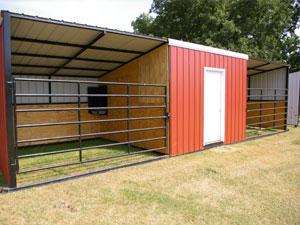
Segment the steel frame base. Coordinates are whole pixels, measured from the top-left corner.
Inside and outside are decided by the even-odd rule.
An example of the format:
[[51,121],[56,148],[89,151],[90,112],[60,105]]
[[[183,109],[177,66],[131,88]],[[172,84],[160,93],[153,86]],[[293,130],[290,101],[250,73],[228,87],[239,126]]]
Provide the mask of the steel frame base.
[[10,188],[4,187],[1,189],[0,187],[0,193],[6,193],[18,191],[28,189],[30,188],[44,186],[49,184],[58,183],[70,180],[72,180],[93,175],[104,173],[115,170],[123,168],[135,166],[144,164],[157,161],[171,157],[168,155],[163,155],[154,158],[135,162],[107,168],[88,172],[82,173],[75,175],[66,176],[61,178],[53,179],[42,182],[39,182],[20,186],[14,187],[16,188]]

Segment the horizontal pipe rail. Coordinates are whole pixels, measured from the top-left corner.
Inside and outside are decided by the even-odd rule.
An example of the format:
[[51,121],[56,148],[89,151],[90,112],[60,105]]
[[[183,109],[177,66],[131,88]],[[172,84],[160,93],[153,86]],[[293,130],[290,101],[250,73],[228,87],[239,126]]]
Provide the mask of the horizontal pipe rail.
[[29,143],[42,141],[57,140],[66,139],[73,138],[77,138],[80,136],[78,135],[69,135],[67,136],[52,137],[48,138],[39,138],[33,139],[21,140],[17,141],[18,145],[20,143]]
[[[155,138],[141,139],[128,142],[121,142],[106,144],[98,145],[94,146],[82,147],[81,150],[83,150],[83,151],[97,148],[110,147],[118,146],[122,145],[138,143],[144,142],[153,141],[159,140],[166,139],[166,137],[159,137]],[[23,155],[18,156],[19,160],[20,159],[35,157],[51,155],[59,154],[71,152],[76,152],[80,150],[80,148],[75,148],[71,149],[68,149],[55,151],[51,151],[42,153],[38,153]]]
[[285,97],[289,95],[248,95],[247,97],[249,98],[250,96],[250,98],[253,97]]
[[275,90],[284,91],[288,91],[288,89],[286,88],[247,88],[247,90]]
[[33,94],[25,93],[23,94],[17,94],[14,96],[19,97],[57,97],[150,97],[159,97],[164,98],[167,96],[165,95],[146,95],[130,94],[126,95],[128,94]]
[[[247,126],[259,125],[269,123],[275,122],[282,121],[286,120],[286,118],[283,119],[273,120],[262,122],[250,124],[247,124]],[[284,125],[285,124],[281,125],[284,126]]]
[[97,81],[91,81],[73,80],[69,80],[51,79],[46,79],[28,78],[14,78],[15,81],[27,81],[46,82],[53,82],[72,83],[80,83],[93,84],[97,84],[116,85],[121,85],[140,86],[148,86],[161,87],[165,87],[168,85],[164,84],[155,84],[137,83],[133,83],[115,82]]
[[250,119],[263,117],[270,116],[282,115],[286,115],[288,113],[278,113],[276,114],[271,114],[261,115],[248,117],[245,119]]
[[150,117],[138,117],[126,118],[108,119],[96,120],[78,121],[64,122],[50,123],[32,124],[17,125],[16,128],[25,128],[34,127],[51,126],[65,125],[84,124],[90,123],[109,122],[116,122],[134,120],[139,120],[158,119],[164,119],[168,117],[164,116],[152,116]]
[[17,109],[16,112],[37,112],[54,111],[71,111],[84,110],[88,110],[105,109],[135,109],[152,108],[166,108],[166,105],[157,105],[155,106],[121,106],[103,107],[85,107],[77,108],[79,107],[61,108],[56,108],[38,109]]
[[[261,129],[262,130],[267,130],[274,129],[279,127],[283,127],[286,125],[284,124],[280,125],[274,126],[263,128],[265,127],[260,128],[254,127],[250,127],[249,125],[249,128],[256,129],[258,130],[256,130],[246,131],[250,133],[253,132],[258,132],[256,131]],[[282,129],[278,129],[276,130],[280,130]]]
[[[61,136],[57,137],[41,138],[34,139],[20,140],[16,142],[18,143],[29,143],[42,141],[57,140],[66,139],[82,137],[94,136],[101,135],[109,134],[109,132],[101,132],[97,133],[92,133],[79,135],[75,135]],[[114,132],[119,133],[123,133],[123,131],[118,132],[116,131],[111,131],[112,134]],[[145,131],[151,129],[149,128],[143,128]],[[141,129],[138,131],[142,131],[142,127]],[[130,130],[130,131],[134,132],[136,131]]]
[[17,173],[19,174],[22,174],[32,172],[44,170],[48,169],[52,169],[61,167],[77,165],[84,163],[88,163],[105,160],[110,159],[123,157],[140,154],[144,153],[157,151],[165,149],[167,147],[163,147],[159,148],[151,149],[139,151],[127,153],[118,155],[110,156],[103,157],[86,160],[81,160],[83,161],[77,162],[65,163],[48,166],[42,167],[38,167],[26,170],[21,170]]
[[279,109],[285,109],[288,107],[274,107],[276,108],[273,107],[271,108],[267,108],[253,109],[247,110],[247,112],[261,111]]
[[251,102],[247,102],[247,105],[258,104],[273,104],[282,103],[286,103],[289,101],[281,100],[283,101],[279,100],[273,101],[275,100],[271,100],[269,101],[259,101]]
[[45,138],[39,138],[33,139],[21,140],[17,141],[18,145],[20,143],[29,143],[42,141],[57,140],[65,139],[76,138],[80,137],[80,135],[70,135],[66,136],[53,137]]
[[161,127],[157,127],[141,128],[137,129],[123,130],[113,131],[101,132],[86,134],[82,134],[81,137],[85,137],[101,135],[113,134],[122,133],[127,133],[143,131],[156,130],[163,129],[167,128],[164,126],[159,126]]
[[21,125],[17,125],[16,128],[25,128],[38,127],[51,126],[66,125],[71,125],[80,124],[83,122],[81,121],[82,122],[77,121],[74,121],[70,122],[66,122],[50,123],[34,124],[27,124]]
[[281,127],[283,127],[287,124],[282,124],[284,125],[270,126],[272,127],[263,128],[266,129],[273,129]]

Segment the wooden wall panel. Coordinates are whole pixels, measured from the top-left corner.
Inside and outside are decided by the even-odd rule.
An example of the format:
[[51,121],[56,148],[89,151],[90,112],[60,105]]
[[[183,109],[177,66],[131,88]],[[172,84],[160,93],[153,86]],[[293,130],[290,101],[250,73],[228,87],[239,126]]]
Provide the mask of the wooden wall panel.
[[[164,45],[149,53],[102,77],[101,80],[106,81],[126,82],[135,83],[146,83],[167,84],[168,76],[168,45]],[[141,106],[146,105],[163,105],[166,101],[161,98],[130,98],[130,106],[139,105]],[[165,109],[140,109],[138,110],[130,110],[130,116],[133,117],[156,116],[160,116],[165,115]],[[161,119],[156,120],[152,120],[134,121],[130,123],[130,128],[154,127],[165,126],[165,121]],[[165,94],[165,89],[156,87],[133,87],[130,88],[130,94]],[[133,140],[165,136],[165,130],[154,130],[156,131],[138,132],[133,133],[130,135]],[[156,141],[140,143],[136,144],[136,146],[148,149],[149,148],[163,147],[165,143],[165,139],[160,141]],[[108,106],[122,105],[126,105],[126,99],[108,97]],[[123,87],[110,85],[108,88],[108,92],[114,93],[119,92],[126,93],[126,87]],[[123,139],[119,139],[118,137],[110,136],[110,138],[116,141],[124,141]],[[110,124],[110,126],[117,128],[117,124]],[[128,125],[124,124],[122,128],[126,129]],[[125,114],[119,115],[120,117],[128,115]]]
[[[273,102],[273,101],[262,103],[251,101],[252,102],[247,102],[247,110],[250,110],[263,109],[261,112],[260,110],[247,112],[247,125],[255,124],[251,126],[256,127],[269,128],[276,127],[276,129],[285,129],[286,120],[285,119],[285,111],[284,107],[288,105],[284,102]],[[272,120],[280,120],[278,121],[272,122],[274,121]],[[277,114],[278,115],[273,115],[273,114]],[[254,118],[249,118],[249,117],[253,117]],[[261,121],[261,125],[259,124]]]
[[[168,71],[168,52],[167,45],[160,47],[153,51],[125,65],[101,78],[102,81],[130,82],[131,83],[153,83],[166,84]],[[78,135],[78,125],[65,125],[63,126],[40,127],[34,128],[18,128],[18,139],[21,140],[36,138],[54,137],[59,136]],[[41,123],[77,121],[77,111],[63,111],[61,112],[41,112],[19,113],[17,118],[18,124],[26,124]],[[93,133],[105,131],[126,130],[128,129],[126,120],[121,122],[106,122],[86,124],[82,125],[82,134]],[[90,114],[86,111],[81,111],[81,120],[93,120],[119,118],[127,118],[127,110],[114,110],[110,109],[107,115],[94,115]],[[131,109],[129,112],[131,117],[136,117],[159,116],[165,115],[165,110],[161,108],[152,108],[150,109]],[[165,126],[165,119],[148,120],[134,121],[130,122],[130,128],[135,129],[149,127]],[[154,130],[152,131],[147,131],[131,133],[131,140],[145,139],[146,138],[160,137],[165,135],[165,130]],[[142,99],[133,96],[130,100],[130,106],[142,105],[164,105],[164,99],[160,98]],[[130,94],[164,94],[164,88],[156,87],[130,87]],[[18,109],[40,108],[77,107],[77,104],[41,104],[37,105],[19,105]],[[108,97],[108,106],[127,106],[127,97]],[[127,94],[127,87],[123,85],[108,85],[108,94]],[[135,144],[136,146],[148,149],[151,148],[162,147],[166,141],[162,140]],[[104,135],[101,137],[111,140],[120,142],[127,141],[127,133],[123,134],[116,134]],[[51,143],[51,141],[45,142],[37,142],[37,144]],[[87,103],[82,103],[80,107],[86,107]],[[75,139],[68,139],[69,141]],[[63,139],[62,141],[68,141]]]

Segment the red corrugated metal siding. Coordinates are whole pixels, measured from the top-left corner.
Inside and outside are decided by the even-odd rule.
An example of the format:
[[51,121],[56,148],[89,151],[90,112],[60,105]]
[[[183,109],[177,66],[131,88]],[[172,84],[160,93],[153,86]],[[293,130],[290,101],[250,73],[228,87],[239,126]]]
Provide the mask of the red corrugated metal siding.
[[0,168],[6,180],[6,182],[9,186],[10,179],[9,175],[8,154],[8,150],[7,146],[8,146],[7,140],[7,136],[6,115],[6,100],[5,85],[5,81],[4,60],[4,55],[3,34],[3,22],[0,26],[0,144]]
[[170,111],[171,115],[170,122],[170,149],[171,155],[178,155],[196,151],[203,149],[203,101],[204,67],[225,68],[226,72],[226,92],[225,103],[226,107],[225,112],[225,139],[224,143],[228,144],[244,140],[245,139],[246,117],[246,85],[247,69],[246,60],[194,50],[170,46]]

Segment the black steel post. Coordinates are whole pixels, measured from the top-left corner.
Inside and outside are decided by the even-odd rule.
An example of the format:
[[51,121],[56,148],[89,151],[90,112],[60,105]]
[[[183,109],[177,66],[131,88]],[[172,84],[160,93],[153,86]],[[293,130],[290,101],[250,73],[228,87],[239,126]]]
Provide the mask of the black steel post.
[[260,98],[260,125],[259,127],[261,130],[262,126],[261,124],[262,120],[262,103],[261,103],[263,99],[262,100],[263,93],[263,89],[261,89],[260,94],[261,95]]
[[286,112],[285,118],[286,120],[285,121],[284,130],[288,130],[287,127],[288,110],[288,96],[289,80],[289,69],[290,68],[286,67],[286,83],[285,98],[285,107],[286,105],[285,114]]
[[127,136],[127,140],[128,144],[127,145],[128,149],[128,153],[130,153],[130,131],[129,133],[130,129],[130,95],[129,97],[130,91],[130,86],[131,85],[127,84],[127,107],[128,105],[127,112],[127,116],[128,120],[127,121],[127,131],[128,129]]
[[[168,109],[166,106],[164,111],[166,116],[165,121],[165,136],[168,137],[168,125],[169,115],[170,117],[168,110]],[[168,96],[168,92],[167,87],[164,87],[165,96],[167,96],[164,99],[164,104],[166,105],[169,103],[167,102]],[[165,147],[168,148],[168,138],[166,138],[165,141]]]
[[[276,101],[277,97],[276,99],[277,90],[275,88],[274,93],[274,98],[273,107],[274,107],[273,114],[274,112],[273,120],[276,120]],[[273,126],[275,127],[276,126],[276,122],[273,122]]]
[[79,161],[82,162],[82,139],[81,122],[81,113],[80,109],[81,105],[80,88],[80,83],[77,84],[78,92],[78,99],[77,97],[78,102],[77,106],[78,106],[77,114],[78,120],[78,130],[79,140],[78,138],[79,142]]
[[18,153],[17,154],[18,150],[18,140],[17,129],[18,131],[17,126],[17,113],[16,109],[17,107],[16,90],[16,81],[13,80],[13,85],[12,89],[13,95],[13,102],[14,114],[13,118],[14,116],[14,132],[15,130],[14,135],[15,133],[14,138],[15,153],[16,157],[16,172],[20,171],[19,170],[19,166]]
[[16,177],[16,163],[15,140],[15,136],[14,138],[15,132],[14,120],[13,97],[13,84],[11,60],[11,17],[8,11],[2,11],[4,34],[3,39],[4,43],[4,67],[5,71],[6,89],[5,91],[6,95],[6,119],[8,143],[7,147],[8,149],[8,155],[9,173],[10,179],[9,184],[9,188],[13,188],[17,186]]
[[[51,98],[52,90],[52,84],[50,80],[48,83],[48,88],[49,98],[48,102],[49,100],[49,104],[53,103],[52,102],[52,96]],[[51,76],[49,76],[48,79],[51,80]]]

